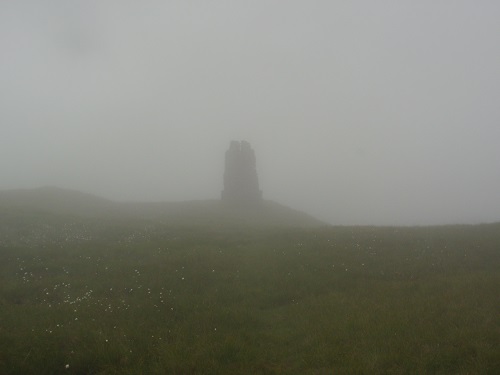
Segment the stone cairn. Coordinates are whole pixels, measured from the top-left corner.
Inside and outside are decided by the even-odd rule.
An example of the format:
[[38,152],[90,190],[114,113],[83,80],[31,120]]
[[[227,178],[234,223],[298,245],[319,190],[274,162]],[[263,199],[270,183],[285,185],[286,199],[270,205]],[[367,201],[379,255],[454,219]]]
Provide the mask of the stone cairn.
[[229,148],[225,154],[224,189],[221,194],[222,201],[241,203],[252,203],[262,200],[262,192],[259,188],[258,178],[256,168],[256,160],[254,151],[251,147],[249,142],[245,141],[231,141]]

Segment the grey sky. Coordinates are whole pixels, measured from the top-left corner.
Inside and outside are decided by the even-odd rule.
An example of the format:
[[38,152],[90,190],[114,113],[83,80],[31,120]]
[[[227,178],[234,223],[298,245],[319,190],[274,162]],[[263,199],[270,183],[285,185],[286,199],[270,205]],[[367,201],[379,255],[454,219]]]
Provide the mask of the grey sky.
[[218,198],[222,187],[223,158],[231,139],[248,139],[256,151],[258,172],[264,197],[305,211],[334,224],[430,224],[500,221],[500,2],[496,1],[188,1],[6,0],[0,2],[0,189],[53,185],[80,190],[115,199],[154,200],[181,200]]

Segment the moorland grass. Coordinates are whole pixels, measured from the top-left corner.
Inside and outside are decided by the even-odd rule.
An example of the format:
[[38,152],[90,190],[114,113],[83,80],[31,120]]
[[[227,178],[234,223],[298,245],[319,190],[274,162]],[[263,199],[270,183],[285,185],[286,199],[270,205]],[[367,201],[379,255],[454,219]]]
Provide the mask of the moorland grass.
[[73,218],[70,224],[60,220],[51,225],[27,227],[3,237],[0,247],[0,374],[413,374],[500,374],[500,298],[497,290],[500,283],[500,225],[407,228],[327,227],[314,229],[284,228],[234,228],[173,226],[156,222],[105,222],[79,221]]

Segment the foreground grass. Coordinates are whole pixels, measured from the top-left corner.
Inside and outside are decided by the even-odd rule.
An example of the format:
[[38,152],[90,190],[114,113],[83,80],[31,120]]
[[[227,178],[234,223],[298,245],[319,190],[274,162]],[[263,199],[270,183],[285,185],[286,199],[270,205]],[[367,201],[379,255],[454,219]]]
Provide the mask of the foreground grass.
[[231,230],[167,226],[160,224],[129,223],[125,225],[85,223],[61,224],[54,230],[29,238],[30,230],[19,231],[0,246],[0,373],[5,374],[224,374],[357,374],[500,374],[500,298],[497,290],[500,283],[500,225],[426,228],[327,228],[311,230],[291,229],[247,229]]

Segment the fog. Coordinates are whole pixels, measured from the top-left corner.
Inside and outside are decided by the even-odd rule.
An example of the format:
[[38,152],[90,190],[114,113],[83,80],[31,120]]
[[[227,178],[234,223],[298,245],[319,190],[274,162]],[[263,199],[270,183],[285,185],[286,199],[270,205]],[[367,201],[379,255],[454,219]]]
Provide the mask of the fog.
[[206,2],[170,1],[25,0],[0,2],[0,189],[29,188],[50,185],[79,190],[118,200],[169,201],[219,198],[223,185],[224,154],[232,139],[249,141],[256,153],[259,182],[265,198],[299,209],[334,224],[416,225],[500,221],[500,3],[495,1],[321,1],[251,2],[217,1]]

